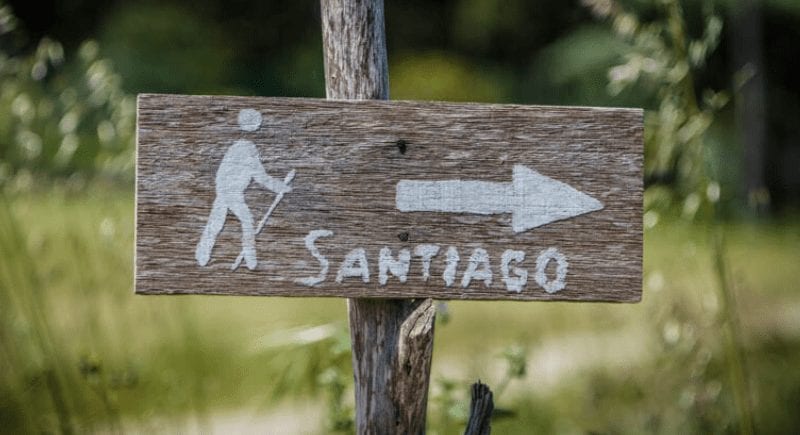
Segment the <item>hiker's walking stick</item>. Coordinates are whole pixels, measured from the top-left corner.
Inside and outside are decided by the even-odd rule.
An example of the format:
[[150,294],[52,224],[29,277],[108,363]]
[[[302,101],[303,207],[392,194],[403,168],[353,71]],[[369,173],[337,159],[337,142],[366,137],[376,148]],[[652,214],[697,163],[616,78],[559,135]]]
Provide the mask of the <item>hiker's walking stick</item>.
[[[277,193],[277,195],[272,204],[260,222],[255,232],[255,237],[259,234],[265,225],[268,219],[278,204],[284,196],[284,192]],[[236,270],[240,265],[244,258],[244,247],[231,267],[231,270]],[[295,175],[295,171],[293,168],[286,176],[283,182],[287,185],[291,183]]]

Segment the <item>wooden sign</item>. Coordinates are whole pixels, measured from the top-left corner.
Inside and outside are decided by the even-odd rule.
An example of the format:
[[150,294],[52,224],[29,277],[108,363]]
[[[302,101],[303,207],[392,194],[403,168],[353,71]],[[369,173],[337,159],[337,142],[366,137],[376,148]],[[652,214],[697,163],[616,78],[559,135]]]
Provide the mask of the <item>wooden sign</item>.
[[147,294],[209,294],[402,298],[613,301],[634,302],[641,298],[642,248],[642,110],[634,109],[550,107],[393,101],[340,101],[305,99],[155,95],[138,96],[136,292]]

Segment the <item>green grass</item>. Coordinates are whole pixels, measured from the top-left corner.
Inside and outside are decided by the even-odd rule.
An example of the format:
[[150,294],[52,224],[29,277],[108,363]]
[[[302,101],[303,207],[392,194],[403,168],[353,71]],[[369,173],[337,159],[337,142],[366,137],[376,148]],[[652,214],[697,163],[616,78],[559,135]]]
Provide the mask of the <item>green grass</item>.
[[[94,190],[78,195],[51,192],[0,200],[0,341],[0,425],[14,432],[73,431],[176,430],[214,425],[219,416],[242,412],[267,413],[282,400],[320,400],[331,393],[330,372],[322,383],[319,376],[331,367],[349,383],[345,300],[313,299],[134,295],[132,290],[133,202],[132,192]],[[527,433],[536,428],[544,432],[581,433],[589,431],[631,433],[736,432],[738,421],[726,370],[719,296],[705,227],[670,221],[645,232],[645,293],[641,304],[452,302],[448,306],[450,321],[437,326],[429,423],[432,433],[448,433],[462,429],[469,382],[479,379],[497,389],[506,376],[504,350],[515,346],[525,358],[526,377],[510,381],[496,402],[503,412],[494,425],[498,433]],[[797,293],[800,223],[795,220],[762,224],[730,224],[728,257],[745,337],[744,347],[758,433],[781,433],[800,426],[790,403],[800,403],[800,297]],[[303,345],[291,328],[330,324],[321,339]],[[319,416],[306,416],[310,427],[318,427]]]

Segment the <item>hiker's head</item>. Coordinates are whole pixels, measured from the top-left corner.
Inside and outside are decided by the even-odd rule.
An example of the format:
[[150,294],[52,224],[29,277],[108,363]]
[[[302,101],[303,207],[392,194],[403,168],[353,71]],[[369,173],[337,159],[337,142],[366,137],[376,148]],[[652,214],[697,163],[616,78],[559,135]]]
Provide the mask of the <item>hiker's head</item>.
[[250,132],[258,130],[260,127],[262,122],[262,118],[261,114],[257,110],[251,109],[242,109],[239,113],[238,118],[238,122],[241,130]]

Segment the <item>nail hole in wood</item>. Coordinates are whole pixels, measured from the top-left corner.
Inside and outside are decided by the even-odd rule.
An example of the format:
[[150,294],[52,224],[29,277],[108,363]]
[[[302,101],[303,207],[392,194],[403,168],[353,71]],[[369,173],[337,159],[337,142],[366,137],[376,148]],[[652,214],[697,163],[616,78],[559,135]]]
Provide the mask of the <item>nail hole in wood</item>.
[[403,242],[407,242],[409,238],[409,233],[407,232],[402,232],[397,235],[397,236],[399,240]]
[[407,149],[408,142],[402,139],[401,139],[397,141],[396,140],[396,145],[401,155],[403,155],[406,153]]

